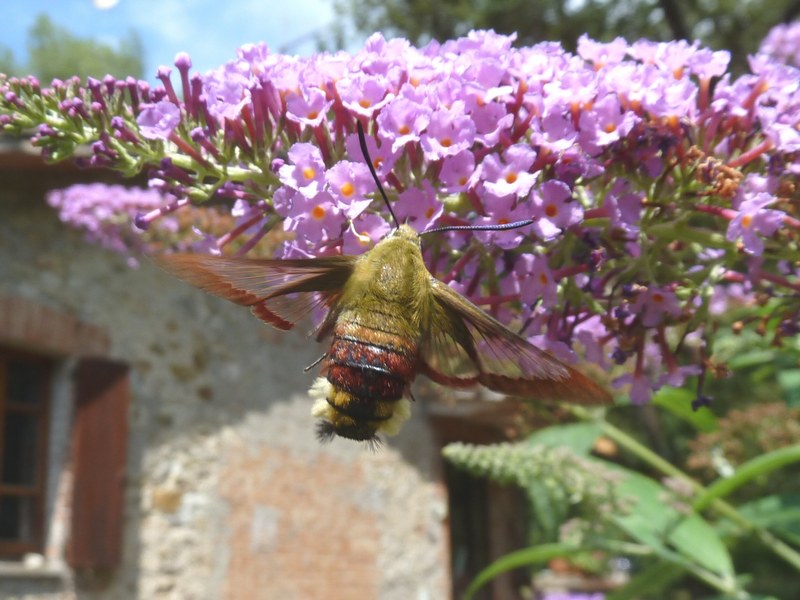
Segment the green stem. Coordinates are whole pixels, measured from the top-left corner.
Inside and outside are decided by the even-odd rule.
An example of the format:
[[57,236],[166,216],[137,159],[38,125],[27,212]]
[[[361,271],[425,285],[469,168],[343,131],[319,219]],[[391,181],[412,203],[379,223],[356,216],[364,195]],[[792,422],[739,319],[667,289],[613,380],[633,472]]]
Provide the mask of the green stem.
[[650,226],[647,231],[648,233],[669,241],[680,240],[697,243],[705,247],[722,248],[728,248],[732,246],[732,243],[727,241],[724,235],[709,230],[704,228],[691,227],[681,223],[676,224],[672,223],[658,223],[660,224]]

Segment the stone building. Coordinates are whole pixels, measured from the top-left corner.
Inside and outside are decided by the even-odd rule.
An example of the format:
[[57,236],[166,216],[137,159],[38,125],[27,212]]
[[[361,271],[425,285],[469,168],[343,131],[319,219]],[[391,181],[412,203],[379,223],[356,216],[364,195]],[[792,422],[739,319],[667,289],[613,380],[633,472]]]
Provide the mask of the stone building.
[[[144,260],[139,268],[130,268],[123,257],[84,242],[81,234],[61,224],[44,200],[46,190],[110,175],[80,171],[69,165],[45,166],[36,155],[8,141],[0,153],[0,598],[349,599],[447,599],[484,561],[513,547],[519,526],[497,525],[513,498],[505,492],[451,473],[439,457],[442,444],[454,438],[496,439],[490,423],[471,423],[421,401],[401,433],[375,452],[345,439],[321,446],[315,438],[307,390],[315,375],[302,372],[322,351],[302,333],[280,333],[258,323],[247,311],[188,287]],[[509,597],[512,585],[497,582],[491,597]],[[470,540],[479,540],[480,549],[468,548]]]

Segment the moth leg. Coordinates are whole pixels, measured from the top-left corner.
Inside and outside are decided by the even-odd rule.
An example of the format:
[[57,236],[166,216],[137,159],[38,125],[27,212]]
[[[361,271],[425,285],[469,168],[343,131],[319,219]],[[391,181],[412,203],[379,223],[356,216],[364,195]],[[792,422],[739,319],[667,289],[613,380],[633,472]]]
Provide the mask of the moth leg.
[[321,363],[328,356],[328,352],[324,353],[317,359],[312,363],[304,368],[304,372],[308,372],[309,371]]

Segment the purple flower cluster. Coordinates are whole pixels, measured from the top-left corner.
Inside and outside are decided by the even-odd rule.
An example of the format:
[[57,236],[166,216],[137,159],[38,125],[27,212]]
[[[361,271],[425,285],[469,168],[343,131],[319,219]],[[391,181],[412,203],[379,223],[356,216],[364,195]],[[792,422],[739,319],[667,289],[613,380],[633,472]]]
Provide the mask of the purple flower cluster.
[[147,168],[152,184],[177,199],[137,217],[142,228],[212,199],[232,205],[232,228],[215,239],[217,250],[239,238],[240,253],[254,248],[268,231],[281,228],[288,234],[277,255],[287,258],[364,252],[392,228],[359,148],[355,122],[365,126],[371,158],[399,217],[421,231],[444,225],[499,224],[534,218],[531,227],[505,231],[455,232],[425,237],[424,254],[432,272],[541,346],[569,359],[575,346],[603,369],[618,368],[634,402],[645,402],[662,384],[681,385],[687,376],[703,375],[713,362],[713,335],[726,306],[759,303],[773,322],[796,322],[800,313],[798,271],[800,256],[800,70],[761,55],[751,58],[751,73],[735,79],[727,71],[728,55],[681,41],[670,43],[580,40],[576,56],[551,43],[515,48],[512,37],[477,30],[462,38],[417,49],[404,40],[372,36],[361,51],[300,58],[271,53],[264,44],[241,47],[237,59],[205,75],[192,73],[188,55],[177,56],[178,90],[167,67],[159,70],[159,87],[132,80],[57,81],[44,90],[34,79],[0,79],[0,124],[11,132],[38,126],[34,140],[51,160],[70,156],[78,143],[92,144],[92,163],[133,173]]
[[800,67],[800,21],[796,21],[790,24],[780,24],[772,28],[761,44],[759,49],[759,53],[767,55],[771,57],[775,60],[796,67]]
[[[79,184],[47,193],[47,203],[57,210],[60,220],[84,231],[87,241],[127,255],[132,266],[138,265],[137,256],[157,248],[211,250],[215,245],[216,237],[211,238],[207,232],[198,229],[189,215],[174,214],[174,208],[179,207],[184,203],[158,190],[95,183],[91,184]],[[202,214],[205,228],[210,229],[222,219],[213,219],[213,212],[205,210]],[[149,227],[149,218],[160,216],[153,227]]]
[[[157,210],[165,204],[165,199],[159,191],[128,188],[118,185],[94,184],[77,184],[64,189],[49,192],[47,201],[58,213],[61,220],[83,230],[88,241],[98,244],[109,249],[125,253],[140,251],[144,248],[144,239],[135,231],[134,216],[143,211]],[[177,224],[173,217],[161,220],[161,227],[177,230]]]

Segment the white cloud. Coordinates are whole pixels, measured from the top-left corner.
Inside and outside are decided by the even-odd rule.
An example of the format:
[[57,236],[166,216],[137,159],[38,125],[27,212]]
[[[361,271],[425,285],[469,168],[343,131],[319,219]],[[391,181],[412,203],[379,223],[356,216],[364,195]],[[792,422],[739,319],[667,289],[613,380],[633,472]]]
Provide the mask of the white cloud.
[[118,4],[118,0],[93,0],[92,4],[99,10],[107,10],[112,8]]

